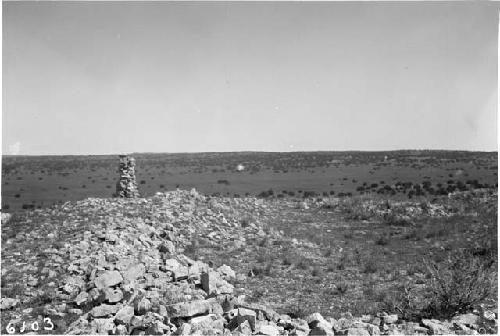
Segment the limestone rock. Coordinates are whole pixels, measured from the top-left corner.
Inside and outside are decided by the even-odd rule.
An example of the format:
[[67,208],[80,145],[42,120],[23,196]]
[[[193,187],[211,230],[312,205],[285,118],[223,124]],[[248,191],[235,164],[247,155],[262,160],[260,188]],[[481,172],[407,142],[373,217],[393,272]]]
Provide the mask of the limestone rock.
[[217,272],[221,275],[223,279],[228,280],[236,278],[236,274],[234,270],[231,269],[231,267],[224,264],[218,268],[217,267]]
[[0,306],[0,310],[5,310],[10,309],[18,305],[21,302],[17,299],[9,298],[2,298],[1,301]]
[[397,322],[398,320],[398,315],[394,314],[393,315],[389,315],[383,316],[382,317],[383,322],[387,324],[392,324]]
[[112,305],[102,304],[99,306],[97,306],[93,308],[90,312],[90,314],[94,317],[104,317],[109,316],[114,314],[118,311],[119,307],[120,306]]
[[257,335],[277,336],[279,335],[279,329],[276,327],[278,326],[267,324],[269,325],[261,324],[257,327],[256,334]]
[[464,314],[458,315],[452,318],[451,322],[456,324],[460,326],[463,325],[470,328],[477,329],[478,329],[478,325],[480,322],[480,317],[477,315],[470,313],[466,314]]
[[222,314],[222,308],[215,298],[204,300],[199,300],[188,302],[183,302],[171,305],[166,307],[168,313],[171,318],[180,317],[189,317],[202,314],[211,313]]
[[122,272],[124,281],[126,282],[132,282],[142,277],[145,273],[145,267],[143,263],[137,263],[130,265],[127,269]]
[[422,324],[429,329],[432,335],[436,335],[449,334],[451,333],[449,326],[450,325],[445,324],[445,323],[435,319],[422,319]]
[[121,283],[123,280],[122,276],[121,276],[120,272],[116,271],[108,271],[98,276],[94,281],[95,285],[97,289],[105,289],[105,288],[114,286]]
[[91,321],[90,326],[91,326],[92,334],[96,334],[107,335],[111,332],[111,333],[114,332],[115,328],[114,321],[113,323],[113,318],[99,318]]
[[208,271],[210,272],[205,272],[201,274],[201,284],[204,291],[208,294],[231,294],[235,288],[230,284],[228,283],[220,277],[219,273],[212,271]]
[[115,303],[120,302],[123,298],[123,292],[119,289],[106,288],[104,292],[105,294],[105,300],[109,303]]
[[370,336],[370,334],[366,329],[360,328],[348,328],[347,331],[346,335],[351,336]]
[[134,315],[134,308],[131,306],[124,306],[116,313],[115,317],[115,321],[119,324],[121,324],[128,325]]
[[224,328],[224,320],[215,314],[207,314],[209,315],[198,316],[190,319],[189,322],[192,326],[192,330],[196,332],[197,331],[202,332],[202,334],[207,334],[211,331],[217,330],[221,332]]
[[249,325],[252,331],[254,331],[256,326],[256,312],[252,310],[243,308],[237,308],[239,309],[235,309],[229,313],[229,316],[232,317],[228,325],[229,330],[233,330],[237,328],[241,325],[246,321]]

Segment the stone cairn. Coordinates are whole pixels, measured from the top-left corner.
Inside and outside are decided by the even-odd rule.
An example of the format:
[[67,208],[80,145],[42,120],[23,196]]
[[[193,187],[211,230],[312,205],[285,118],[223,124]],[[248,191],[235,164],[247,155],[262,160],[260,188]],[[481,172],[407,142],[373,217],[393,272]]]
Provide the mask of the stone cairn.
[[134,198],[139,197],[139,193],[135,176],[135,159],[126,155],[120,155],[120,161],[119,168],[120,178],[116,186],[116,190],[115,197],[126,198]]

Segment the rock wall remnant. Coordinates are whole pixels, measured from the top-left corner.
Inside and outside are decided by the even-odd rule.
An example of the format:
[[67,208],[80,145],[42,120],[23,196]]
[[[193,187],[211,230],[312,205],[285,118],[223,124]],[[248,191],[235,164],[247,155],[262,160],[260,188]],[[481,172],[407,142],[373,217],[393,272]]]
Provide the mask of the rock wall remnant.
[[120,175],[119,181],[117,182],[116,189],[115,197],[126,198],[135,198],[140,196],[139,193],[135,176],[135,159],[126,155],[120,155],[119,171]]

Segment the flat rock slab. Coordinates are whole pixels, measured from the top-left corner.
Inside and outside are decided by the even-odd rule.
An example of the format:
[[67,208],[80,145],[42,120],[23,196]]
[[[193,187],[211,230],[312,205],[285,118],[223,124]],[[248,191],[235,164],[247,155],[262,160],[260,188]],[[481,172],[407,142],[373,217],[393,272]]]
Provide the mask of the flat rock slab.
[[171,318],[182,317],[191,317],[197,315],[209,313],[222,314],[222,308],[216,299],[212,298],[207,300],[199,300],[174,304],[166,307],[168,313]]
[[122,275],[117,271],[108,271],[98,276],[94,281],[95,286],[99,289],[105,289],[105,288],[114,286],[120,284],[123,280]]

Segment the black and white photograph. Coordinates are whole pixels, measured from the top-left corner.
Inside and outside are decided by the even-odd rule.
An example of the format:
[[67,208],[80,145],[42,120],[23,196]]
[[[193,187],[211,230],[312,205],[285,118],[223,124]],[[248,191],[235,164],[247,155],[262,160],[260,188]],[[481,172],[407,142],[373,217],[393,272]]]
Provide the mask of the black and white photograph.
[[1,235],[0,328],[1,335],[173,335],[266,336],[498,335],[498,148],[499,2],[483,1],[64,1],[2,1]]

